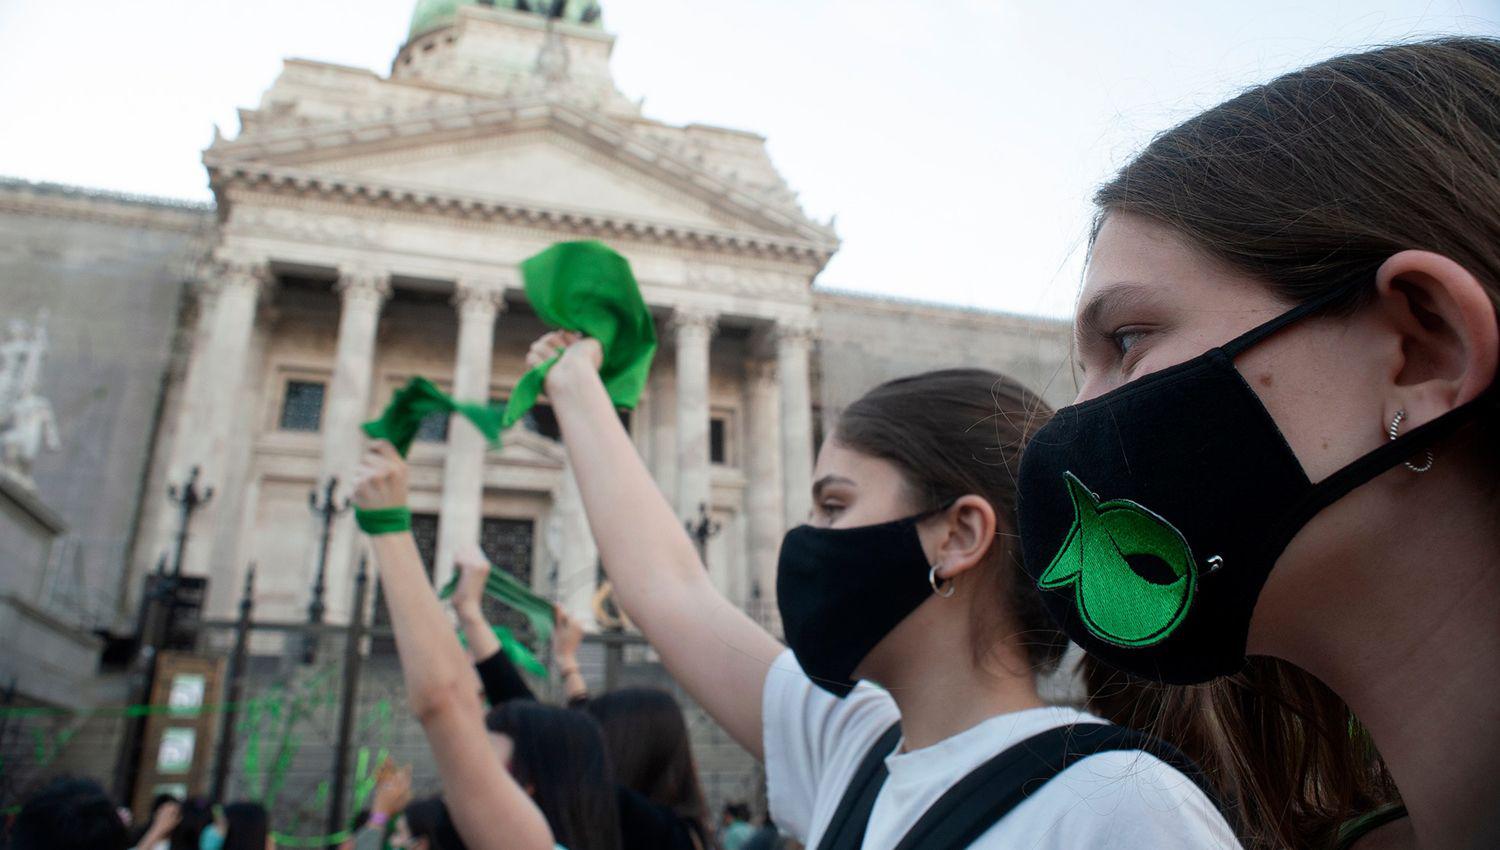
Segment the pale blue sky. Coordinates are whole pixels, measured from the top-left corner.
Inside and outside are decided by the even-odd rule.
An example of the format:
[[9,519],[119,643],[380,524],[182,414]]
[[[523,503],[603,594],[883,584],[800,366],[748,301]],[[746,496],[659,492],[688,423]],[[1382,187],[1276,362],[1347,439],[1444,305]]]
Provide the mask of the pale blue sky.
[[[653,117],[676,123],[705,121],[766,134],[775,160],[814,216],[837,214],[844,248],[818,282],[826,286],[1009,311],[1065,315],[1076,292],[1091,189],[1158,130],[1252,83],[1329,55],[1393,40],[1456,32],[1500,35],[1500,0],[1394,0],[1362,3],[1259,0],[1254,3],[948,0],[603,0],[607,28],[619,35],[614,64],[618,84]],[[229,135],[238,131],[236,107],[255,105],[287,55],[386,70],[405,32],[414,0],[77,0],[0,0],[0,174],[191,199],[209,198],[199,155],[217,122]]]

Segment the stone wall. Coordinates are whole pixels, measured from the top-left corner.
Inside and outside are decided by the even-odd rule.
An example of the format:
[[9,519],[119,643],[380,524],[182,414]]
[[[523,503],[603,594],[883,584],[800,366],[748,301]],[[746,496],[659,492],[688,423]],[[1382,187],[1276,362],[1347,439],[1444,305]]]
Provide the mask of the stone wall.
[[59,513],[70,529],[53,552],[52,598],[41,601],[92,626],[115,627],[127,555],[153,437],[162,387],[177,329],[181,283],[203,246],[213,219],[208,207],[0,179],[0,317],[33,320],[45,310],[51,343],[41,380],[41,391],[52,402],[61,430],[63,451],[37,457],[34,472],[40,500]]
[[818,353],[823,419],[828,423],[838,411],[874,386],[887,380],[934,369],[969,366],[995,370],[1021,381],[1054,407],[1069,404],[1076,393],[1069,358],[1071,331],[1069,322],[835,292],[814,290],[819,326]]

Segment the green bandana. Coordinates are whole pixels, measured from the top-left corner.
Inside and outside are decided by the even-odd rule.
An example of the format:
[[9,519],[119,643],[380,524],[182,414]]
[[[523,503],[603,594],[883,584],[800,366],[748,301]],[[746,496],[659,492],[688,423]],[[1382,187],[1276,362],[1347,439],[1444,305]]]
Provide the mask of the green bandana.
[[[526,617],[538,641],[544,642],[550,639],[554,623],[555,611],[553,604],[539,595],[504,569],[492,568],[486,580],[486,595],[497,600]],[[456,588],[460,574],[457,571],[438,596],[443,599],[449,598]],[[519,665],[526,666],[518,654],[507,648],[508,656]],[[516,647],[527,649],[512,634],[511,639]],[[498,634],[503,647],[507,647],[506,636]]]
[[[499,642],[503,652],[513,665],[539,678],[545,678],[548,670],[529,648],[505,626],[491,626],[491,631]],[[467,648],[468,642],[461,629],[459,635],[460,642]]]
[[[645,386],[657,343],[654,322],[644,302],[627,259],[598,241],[557,243],[521,264],[527,296],[535,312],[550,327],[580,332],[599,341],[604,353],[599,373],[612,402],[619,408],[634,409]],[[506,429],[522,418],[535,403],[548,371],[556,361],[556,357],[528,371],[514,388],[501,425]]]
[[396,391],[391,401],[378,419],[363,424],[363,431],[373,439],[383,439],[389,441],[402,457],[406,456],[424,418],[432,412],[459,413],[481,431],[493,447],[498,441],[501,428],[501,409],[479,403],[459,402],[440,390],[429,379],[418,376]]

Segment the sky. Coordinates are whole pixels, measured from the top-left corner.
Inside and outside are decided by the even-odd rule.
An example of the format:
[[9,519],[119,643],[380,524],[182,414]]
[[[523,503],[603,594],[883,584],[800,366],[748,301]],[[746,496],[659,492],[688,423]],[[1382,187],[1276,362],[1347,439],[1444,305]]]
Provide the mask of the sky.
[[[1500,0],[1448,0],[1204,2],[1200,0],[1026,0],[602,0],[607,28],[618,35],[613,65],[618,86],[653,118],[673,123],[699,122],[750,130],[767,136],[772,157],[815,219],[836,218],[844,246],[817,281],[817,286],[1028,314],[1068,315],[1079,285],[1092,189],[1158,132],[1252,84],[1329,56],[1382,43],[1447,33],[1500,35]],[[200,157],[216,125],[231,137],[238,132],[237,108],[255,106],[287,56],[386,70],[405,35],[414,0],[0,0],[0,175],[200,201],[211,199]]]

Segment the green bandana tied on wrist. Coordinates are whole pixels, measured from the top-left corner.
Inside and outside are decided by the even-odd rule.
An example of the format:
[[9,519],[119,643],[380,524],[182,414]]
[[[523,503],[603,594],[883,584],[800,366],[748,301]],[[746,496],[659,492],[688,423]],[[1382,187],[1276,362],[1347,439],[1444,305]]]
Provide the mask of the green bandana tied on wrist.
[[412,522],[412,516],[410,508],[403,506],[375,509],[356,509],[355,513],[357,525],[365,533],[372,536],[410,531]]
[[[634,409],[646,384],[657,343],[654,321],[644,302],[627,259],[598,241],[579,241],[556,244],[520,264],[527,296],[537,315],[550,327],[575,331],[599,341],[604,354],[599,373],[612,402],[619,408]],[[517,384],[505,409],[502,427],[509,428],[533,407],[556,357],[528,371]]]

